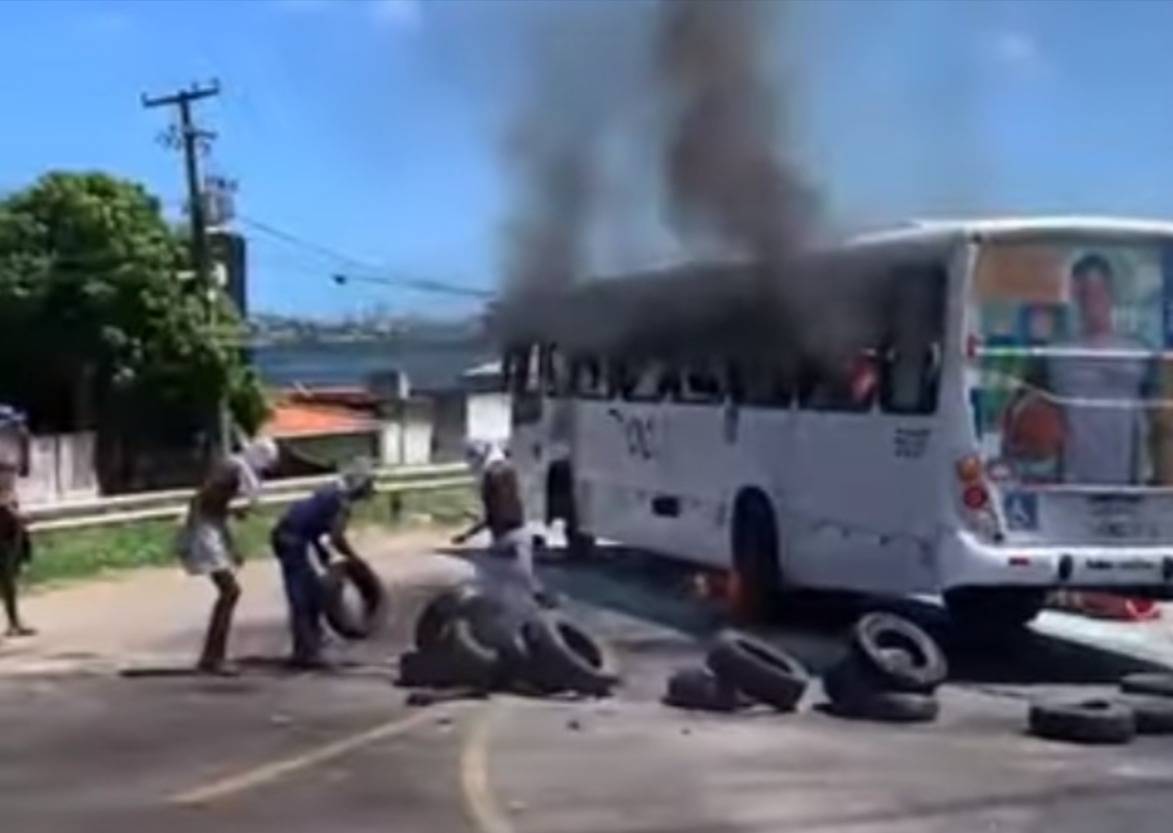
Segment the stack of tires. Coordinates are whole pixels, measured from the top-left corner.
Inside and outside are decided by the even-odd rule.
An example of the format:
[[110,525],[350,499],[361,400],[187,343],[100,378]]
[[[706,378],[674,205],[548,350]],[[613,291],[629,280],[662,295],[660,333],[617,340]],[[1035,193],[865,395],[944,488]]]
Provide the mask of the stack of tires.
[[833,714],[846,717],[891,722],[922,722],[935,720],[939,712],[939,703],[935,695],[936,688],[946,679],[948,671],[945,655],[931,637],[912,622],[889,613],[873,613],[864,616],[853,627],[848,651],[844,658],[823,676],[823,685]]
[[729,631],[719,636],[707,654],[704,667],[679,669],[669,679],[664,702],[669,705],[692,710],[728,712],[762,703],[782,712],[796,711],[810,679],[803,666],[791,656],[761,641],[737,632]]
[[415,625],[415,649],[400,657],[400,685],[411,687],[449,688],[465,687],[483,691],[506,690],[545,695],[567,692],[599,697],[609,695],[620,681],[612,656],[591,635],[557,612],[520,612],[497,597],[465,587],[443,593],[426,606]]
[[1130,742],[1137,735],[1173,735],[1173,673],[1141,673],[1124,676],[1120,682],[1121,694],[1111,698],[1077,699],[1068,700],[1058,699],[1034,702],[1030,708],[1028,718],[1030,733],[1042,738],[1085,744],[1122,744]]

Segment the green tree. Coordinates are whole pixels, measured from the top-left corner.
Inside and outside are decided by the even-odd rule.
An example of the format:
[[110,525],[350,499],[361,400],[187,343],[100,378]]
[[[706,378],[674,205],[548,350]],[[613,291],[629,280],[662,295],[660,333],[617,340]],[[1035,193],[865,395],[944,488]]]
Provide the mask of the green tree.
[[[158,201],[139,185],[101,173],[54,173],[44,175],[33,186],[0,199],[0,396],[25,405],[38,423],[50,428],[94,427],[126,438],[176,443],[206,429],[217,402],[226,397],[239,424],[253,431],[266,412],[257,379],[245,366],[232,335],[240,332],[240,321],[228,300],[218,291],[212,299],[193,277],[186,245],[163,220]],[[214,304],[216,327],[212,327],[209,304]]]

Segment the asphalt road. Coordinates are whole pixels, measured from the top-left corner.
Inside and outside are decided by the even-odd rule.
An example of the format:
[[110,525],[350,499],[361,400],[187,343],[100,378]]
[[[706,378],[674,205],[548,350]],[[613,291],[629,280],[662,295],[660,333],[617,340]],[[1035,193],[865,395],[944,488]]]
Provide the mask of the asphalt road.
[[[0,829],[17,833],[45,831],[314,831],[475,831],[479,833],[620,833],[843,830],[902,831],[1168,831],[1168,796],[1173,786],[1173,738],[1143,738],[1124,748],[1083,748],[1033,739],[1023,734],[1027,698],[1043,694],[1108,692],[1120,674],[1150,665],[1109,650],[1064,637],[1062,622],[999,650],[960,641],[931,605],[900,605],[931,628],[947,646],[956,674],[942,692],[943,717],[931,726],[889,726],[837,719],[818,710],[821,694],[814,685],[800,714],[782,716],[762,710],[727,717],[684,713],[657,703],[669,670],[699,659],[703,638],[722,625],[720,610],[687,594],[682,573],[656,560],[631,558],[580,567],[546,567],[547,580],[566,595],[565,609],[606,639],[621,659],[627,681],[617,697],[602,702],[501,697],[417,708],[404,705],[405,693],[391,684],[390,658],[403,644],[410,615],[399,616],[393,632],[364,648],[357,664],[328,675],[290,675],[262,662],[249,663],[241,678],[222,680],[181,677],[126,679],[100,671],[0,677]],[[842,651],[841,633],[859,607],[823,599],[764,633],[819,671]]]

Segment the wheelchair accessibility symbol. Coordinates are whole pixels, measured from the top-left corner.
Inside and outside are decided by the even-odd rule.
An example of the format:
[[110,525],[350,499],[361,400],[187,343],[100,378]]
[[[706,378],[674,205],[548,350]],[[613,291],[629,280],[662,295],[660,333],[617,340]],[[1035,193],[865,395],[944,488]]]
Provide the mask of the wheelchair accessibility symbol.
[[1038,511],[1037,494],[1022,492],[1013,492],[1006,495],[1004,499],[1004,511],[1008,528],[1012,531],[1029,531],[1038,529]]

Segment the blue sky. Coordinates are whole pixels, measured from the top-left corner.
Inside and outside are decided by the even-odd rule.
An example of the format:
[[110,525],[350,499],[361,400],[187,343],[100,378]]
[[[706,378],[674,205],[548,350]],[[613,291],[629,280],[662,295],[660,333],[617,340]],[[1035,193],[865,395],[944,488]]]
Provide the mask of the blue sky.
[[[183,194],[180,159],[155,141],[170,116],[141,108],[138,97],[217,77],[224,95],[198,106],[200,121],[220,134],[207,166],[240,181],[239,213],[349,256],[365,265],[345,264],[246,227],[251,243],[253,308],[314,315],[341,315],[373,306],[435,314],[468,311],[468,303],[374,286],[334,287],[327,277],[340,268],[492,286],[502,270],[504,230],[514,189],[502,152],[503,138],[532,81],[535,36],[579,75],[566,94],[568,112],[593,103],[638,97],[624,72],[643,7],[615,2],[428,2],[424,0],[272,0],[196,2],[0,2],[0,113],[0,190],[19,188],[49,168],[99,168],[144,181],[177,215]],[[771,38],[778,79],[784,80],[790,114],[787,151],[819,189],[827,225],[843,229],[915,216],[988,212],[1088,212],[1173,215],[1173,97],[1167,89],[1173,68],[1166,32],[1173,30],[1173,4],[1153,2],[826,2],[792,3]],[[606,186],[614,208],[594,244],[601,264],[653,259],[673,250],[649,185],[655,159],[639,147]]]

